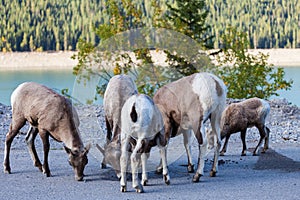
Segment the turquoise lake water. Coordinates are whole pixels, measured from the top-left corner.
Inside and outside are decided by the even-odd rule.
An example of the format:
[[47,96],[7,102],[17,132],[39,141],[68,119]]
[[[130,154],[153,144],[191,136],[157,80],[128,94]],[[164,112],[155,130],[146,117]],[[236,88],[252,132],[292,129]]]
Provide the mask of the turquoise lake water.
[[[91,99],[95,92],[95,85],[97,81],[90,85],[85,87],[77,84],[76,79],[71,70],[54,70],[50,71],[44,70],[40,70],[36,71],[0,71],[0,102],[6,105],[10,105],[10,96],[13,90],[21,83],[27,81],[31,81],[40,83],[45,85],[59,92],[63,89],[68,88],[71,94],[75,95],[77,99],[81,100],[86,98]],[[298,67],[291,67],[285,68],[286,75],[285,79],[287,80],[292,79],[294,82],[292,89],[287,91],[284,90],[277,92],[281,95],[278,97],[270,97],[273,98],[286,98],[293,104],[300,106],[300,66]],[[74,88],[75,93],[72,93]],[[101,104],[101,101],[96,102]]]
[[298,67],[290,67],[284,68],[285,70],[285,79],[288,80],[292,79],[293,81],[292,89],[287,91],[283,90],[278,91],[279,97],[273,97],[276,98],[284,98],[288,99],[291,103],[297,105],[299,108],[300,106],[300,66]]
[[10,96],[14,89],[20,84],[27,81],[31,81],[40,83],[45,85],[57,91],[59,91],[65,88],[73,88],[75,77],[76,76],[72,75],[72,70],[63,70],[55,71],[39,70],[37,71],[0,71],[0,102],[6,105],[10,105]]

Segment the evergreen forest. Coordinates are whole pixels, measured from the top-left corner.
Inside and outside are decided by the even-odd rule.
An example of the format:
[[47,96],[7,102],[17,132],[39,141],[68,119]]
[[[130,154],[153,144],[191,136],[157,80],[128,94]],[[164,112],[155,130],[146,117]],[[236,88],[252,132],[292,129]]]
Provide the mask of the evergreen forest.
[[[101,39],[96,35],[95,30],[99,25],[109,23],[110,20],[107,13],[108,2],[113,0],[66,0],[62,1],[56,0],[0,0],[0,50],[4,52],[11,51],[53,51],[78,50],[78,41],[82,39],[96,45]],[[213,37],[213,48],[221,48],[220,40],[222,35],[228,27],[236,27],[246,33],[250,42],[249,48],[300,48],[300,0],[244,0],[240,1],[230,0],[206,0],[206,6],[208,11],[208,15],[206,19],[206,24],[210,26],[210,32]],[[132,0],[132,4],[136,6],[143,16],[143,25],[150,26],[156,23],[153,23],[156,8],[158,8],[163,12],[167,13],[167,3],[174,4],[174,0]]]

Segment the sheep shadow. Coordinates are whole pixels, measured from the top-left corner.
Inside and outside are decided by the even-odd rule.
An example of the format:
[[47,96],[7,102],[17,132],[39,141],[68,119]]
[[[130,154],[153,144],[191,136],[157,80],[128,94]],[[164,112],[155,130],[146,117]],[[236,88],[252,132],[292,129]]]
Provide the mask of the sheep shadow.
[[[194,174],[192,173],[188,173],[185,165],[179,165],[175,166],[169,166],[169,171],[171,178],[181,178],[187,176],[187,177]],[[107,169],[100,169],[100,172],[97,174],[100,175],[100,179],[110,181],[119,181],[118,177],[117,177],[113,168],[109,167],[105,168]],[[162,174],[155,171],[147,171],[149,180],[152,179],[162,179]],[[127,180],[131,181],[131,176],[132,176],[130,171],[128,171],[127,174]],[[141,173],[139,173],[139,177],[141,180]]]
[[294,160],[288,157],[276,152],[276,151],[272,149],[268,149],[268,150],[266,153],[262,154],[261,153],[257,162],[254,166],[254,170],[279,170],[287,172],[299,172],[300,170],[300,162]]

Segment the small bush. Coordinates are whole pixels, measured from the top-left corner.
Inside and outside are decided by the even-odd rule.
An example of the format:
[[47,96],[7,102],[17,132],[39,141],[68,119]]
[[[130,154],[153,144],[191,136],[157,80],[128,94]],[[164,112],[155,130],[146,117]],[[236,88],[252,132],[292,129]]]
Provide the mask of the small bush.
[[247,52],[248,43],[249,44],[246,33],[240,32],[233,28],[228,28],[226,34],[222,35],[223,49],[223,55],[216,56],[218,64],[216,73],[218,73],[228,87],[228,98],[246,98],[257,97],[267,99],[273,95],[278,96],[277,91],[283,89],[288,90],[292,87],[293,80],[286,81],[284,78],[285,73],[283,68],[276,68],[271,64],[267,63],[268,56],[260,52],[258,55],[254,55]]

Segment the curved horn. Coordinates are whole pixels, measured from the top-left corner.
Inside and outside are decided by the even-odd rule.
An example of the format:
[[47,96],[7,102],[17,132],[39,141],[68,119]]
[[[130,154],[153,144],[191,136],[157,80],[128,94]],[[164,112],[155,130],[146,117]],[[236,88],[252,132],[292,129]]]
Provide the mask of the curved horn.
[[105,150],[97,144],[96,145],[97,148],[104,156]]

